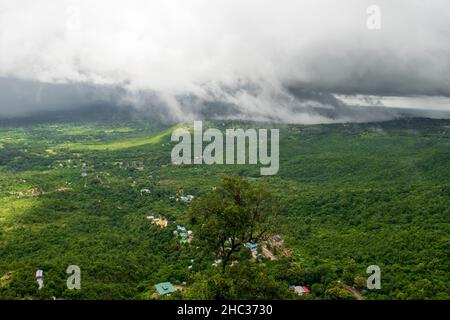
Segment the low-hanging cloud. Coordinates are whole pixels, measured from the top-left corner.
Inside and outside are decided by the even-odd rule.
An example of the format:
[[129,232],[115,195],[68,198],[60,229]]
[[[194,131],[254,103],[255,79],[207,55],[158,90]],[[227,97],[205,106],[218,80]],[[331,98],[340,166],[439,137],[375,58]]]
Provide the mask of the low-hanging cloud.
[[[376,1],[381,10],[381,30],[369,30],[366,25],[368,16],[366,10],[373,1],[359,0],[338,1],[326,0],[287,0],[283,1],[253,0],[240,1],[210,0],[130,0],[126,2],[113,0],[46,0],[38,1],[16,0],[0,0],[0,77],[21,79],[54,84],[84,84],[88,86],[121,87],[127,91],[119,96],[139,106],[156,102],[167,107],[176,119],[195,114],[196,104],[225,105],[247,116],[309,123],[351,119],[352,114],[342,102],[334,98],[334,94],[386,96],[450,96],[450,11],[446,0],[431,0],[426,2],[418,0]],[[5,110],[9,107],[5,103],[0,108]],[[326,109],[334,110],[331,117]]]

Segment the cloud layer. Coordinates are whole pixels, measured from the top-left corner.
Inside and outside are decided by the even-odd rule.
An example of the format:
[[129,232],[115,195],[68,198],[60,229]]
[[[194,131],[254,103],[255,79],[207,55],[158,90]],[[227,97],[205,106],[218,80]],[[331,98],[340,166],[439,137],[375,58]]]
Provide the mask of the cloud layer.
[[[158,101],[168,106],[176,117],[181,117],[190,111],[186,105],[187,97],[195,96],[197,101],[216,101],[237,106],[249,114],[264,117],[277,114],[281,118],[290,118],[297,108],[338,108],[340,104],[330,98],[324,99],[327,94],[393,96],[411,97],[420,95],[450,97],[450,11],[446,0],[431,0],[426,2],[418,0],[379,0],[376,4],[381,8],[381,30],[369,30],[366,25],[368,17],[366,10],[373,1],[359,0],[338,1],[326,0],[287,0],[283,1],[253,0],[240,1],[232,0],[159,0],[155,1],[137,0],[120,1],[116,0],[46,0],[38,1],[16,0],[0,0],[0,77],[30,80],[49,83],[81,83],[125,88],[128,93],[121,97],[142,105],[148,103],[148,97],[157,95]],[[318,120],[312,112],[304,112],[299,121]]]

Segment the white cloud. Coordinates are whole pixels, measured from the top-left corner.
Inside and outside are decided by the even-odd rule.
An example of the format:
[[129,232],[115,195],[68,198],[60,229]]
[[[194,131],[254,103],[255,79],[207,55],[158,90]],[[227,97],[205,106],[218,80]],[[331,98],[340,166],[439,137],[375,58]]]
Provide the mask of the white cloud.
[[[174,95],[187,93],[207,97],[213,92],[226,98],[255,109],[275,108],[273,99],[284,94],[286,85],[295,85],[321,91],[349,94],[400,95],[450,95],[450,11],[446,0],[431,0],[426,2],[418,0],[376,1],[382,11],[381,31],[369,31],[366,26],[366,9],[373,1],[359,0],[338,1],[328,0],[243,0],[126,0],[44,0],[38,1],[16,0],[0,0],[0,77],[14,77],[45,82],[80,82],[121,85],[133,91],[150,90],[160,93],[170,101]],[[262,94],[251,97],[247,94],[231,95],[223,89],[237,87],[243,84],[254,84],[260,87]]]

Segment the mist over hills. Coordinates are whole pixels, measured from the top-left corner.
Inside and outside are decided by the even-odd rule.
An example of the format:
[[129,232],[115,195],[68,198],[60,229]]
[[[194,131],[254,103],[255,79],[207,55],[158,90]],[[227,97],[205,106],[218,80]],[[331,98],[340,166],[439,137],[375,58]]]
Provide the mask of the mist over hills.
[[[85,84],[49,84],[13,79],[0,78],[0,122],[3,126],[12,122],[21,123],[58,121],[109,120],[122,120],[145,119],[158,122],[171,123],[207,119],[223,119],[283,123],[309,124],[383,121],[406,117],[450,118],[450,111],[424,109],[390,108],[376,105],[362,106],[349,105],[337,98],[333,94],[292,86],[276,96],[266,95],[260,86],[247,84],[237,87],[222,88],[220,92],[226,92],[227,96],[211,92],[208,99],[192,94],[179,95],[169,100],[160,94],[150,91],[140,91],[132,94],[120,86],[97,86]],[[257,100],[265,100],[266,109],[253,102]]]
[[[131,106],[120,106],[112,104],[99,103],[91,105],[72,109],[36,112],[33,112],[18,116],[0,117],[0,127],[9,127],[50,123],[93,122],[117,122],[117,123],[133,121],[146,121],[156,124],[163,124],[168,125],[178,123],[174,119],[170,119],[159,111],[138,109]],[[355,122],[375,122],[408,119],[450,119],[450,112],[437,110],[424,110],[414,109],[394,108],[387,110],[383,107],[351,107],[350,111],[354,117],[361,116],[361,118],[371,115],[378,118],[378,120],[370,121],[352,121]],[[251,118],[235,112],[235,109],[231,106],[219,106],[210,104],[206,104],[204,108],[200,110],[195,120],[233,120],[254,122],[258,122]],[[315,112],[323,112],[324,115],[332,117],[330,110],[324,109],[322,110],[315,110]],[[267,119],[262,122],[272,122]],[[341,123],[339,122],[330,121],[330,123]]]
[[[237,119],[303,124],[382,121],[410,115],[410,111],[391,109],[400,105],[389,103],[398,98],[402,107],[450,110],[450,79],[449,12],[445,0],[431,0],[426,4],[418,0],[399,1],[402,5],[385,0],[379,1],[381,20],[379,29],[373,30],[367,27],[369,1],[351,0],[341,3],[330,0],[287,0],[281,5],[277,2],[250,0],[238,5],[225,1],[154,1],[134,0],[128,3],[113,0],[92,2],[80,0],[60,1],[42,0],[39,4],[8,0],[0,5],[0,117],[14,117],[52,111],[81,109],[80,113],[98,112],[98,106],[130,107],[144,114],[157,115],[161,120],[177,122],[204,118]],[[434,112],[421,112],[420,116],[437,116]],[[356,101],[353,105],[340,96],[347,96]]]

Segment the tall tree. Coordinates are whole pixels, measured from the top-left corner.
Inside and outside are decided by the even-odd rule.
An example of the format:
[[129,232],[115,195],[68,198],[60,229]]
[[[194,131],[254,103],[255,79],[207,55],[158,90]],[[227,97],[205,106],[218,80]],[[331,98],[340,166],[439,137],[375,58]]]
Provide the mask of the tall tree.
[[202,247],[207,253],[221,258],[223,271],[247,241],[256,243],[264,239],[269,233],[273,225],[273,218],[278,212],[277,202],[267,186],[260,184],[252,184],[240,177],[224,177],[219,186],[204,196],[194,201],[190,209],[190,220],[196,230],[196,239],[201,242]]

